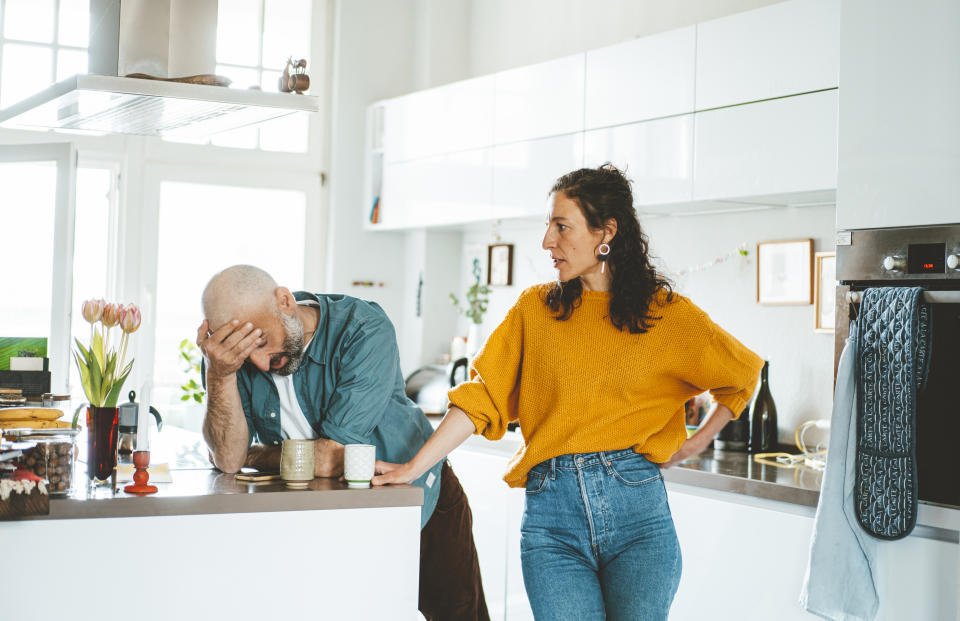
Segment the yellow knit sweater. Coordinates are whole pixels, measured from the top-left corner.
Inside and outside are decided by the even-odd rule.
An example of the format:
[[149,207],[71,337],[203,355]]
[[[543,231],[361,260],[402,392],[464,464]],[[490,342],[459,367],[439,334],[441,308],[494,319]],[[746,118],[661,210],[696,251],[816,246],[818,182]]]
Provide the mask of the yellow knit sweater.
[[509,422],[518,421],[525,443],[509,463],[504,479],[512,487],[524,486],[529,469],[544,460],[563,454],[616,450],[631,447],[659,464],[669,459],[686,439],[683,407],[686,400],[709,389],[715,400],[739,415],[750,398],[762,366],[762,360],[714,322],[687,298],[674,293],[673,301],[654,309],[654,316],[662,316],[646,334],[635,334],[615,329],[608,317],[610,294],[584,290],[581,304],[567,321],[558,321],[543,301],[550,284],[527,288],[475,357],[470,370],[471,380],[451,390],[448,398],[474,421],[478,433],[494,441],[503,437]]

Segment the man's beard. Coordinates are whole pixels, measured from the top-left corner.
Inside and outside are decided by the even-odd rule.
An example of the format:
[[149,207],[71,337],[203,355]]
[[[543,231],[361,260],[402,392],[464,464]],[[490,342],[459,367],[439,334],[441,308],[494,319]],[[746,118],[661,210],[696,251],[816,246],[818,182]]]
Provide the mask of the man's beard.
[[[284,329],[283,351],[271,357],[271,373],[282,376],[292,375],[299,367],[304,354],[304,330],[302,321],[296,316],[290,316],[283,313],[278,313]],[[287,362],[281,367],[276,369],[272,368],[274,362],[279,361],[282,357],[287,357]]]

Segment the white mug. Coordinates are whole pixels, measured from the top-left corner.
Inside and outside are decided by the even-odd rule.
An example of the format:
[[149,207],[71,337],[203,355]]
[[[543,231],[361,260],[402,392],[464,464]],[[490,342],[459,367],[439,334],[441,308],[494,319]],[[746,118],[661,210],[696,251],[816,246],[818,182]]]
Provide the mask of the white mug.
[[344,476],[349,488],[365,488],[370,487],[370,481],[374,474],[375,468],[376,446],[367,444],[346,444],[344,451]]

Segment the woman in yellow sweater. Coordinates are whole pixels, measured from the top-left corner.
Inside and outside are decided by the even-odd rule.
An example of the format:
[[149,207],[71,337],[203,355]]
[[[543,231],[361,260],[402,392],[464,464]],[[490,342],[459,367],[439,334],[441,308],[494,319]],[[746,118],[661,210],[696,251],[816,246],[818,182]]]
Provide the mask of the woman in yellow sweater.
[[[543,244],[558,271],[558,281],[527,288],[472,362],[471,379],[450,391],[451,406],[437,431],[410,462],[400,465],[379,462],[374,484],[405,483],[415,479],[474,433],[500,440],[509,422],[518,421],[525,443],[510,462],[504,478],[510,486],[527,488],[526,506],[521,527],[521,547],[524,582],[535,617],[543,620],[666,619],[680,579],[680,551],[660,471],[703,450],[729,420],[742,411],[755,385],[763,362],[686,298],[675,293],[650,263],[646,238],[636,218],[629,181],[612,165],[570,172],[555,183]],[[683,402],[708,389],[718,406],[692,438],[686,439]]]

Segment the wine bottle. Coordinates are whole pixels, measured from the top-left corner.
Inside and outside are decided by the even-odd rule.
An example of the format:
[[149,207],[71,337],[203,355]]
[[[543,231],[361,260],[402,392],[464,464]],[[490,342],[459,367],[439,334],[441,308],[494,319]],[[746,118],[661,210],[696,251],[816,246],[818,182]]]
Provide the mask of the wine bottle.
[[761,373],[761,381],[759,389],[750,411],[750,437],[748,447],[748,453],[761,453],[775,451],[777,446],[777,416],[776,407],[769,386],[768,380],[769,362],[765,360]]

